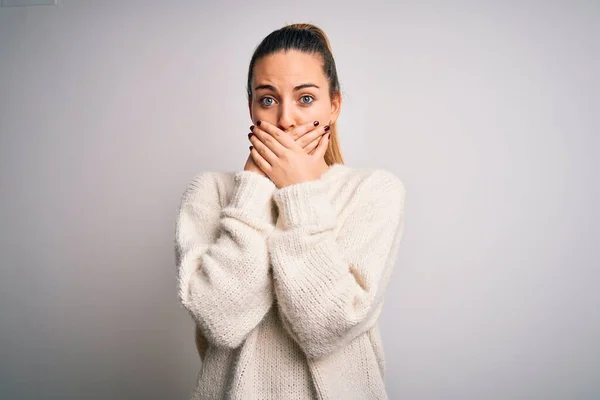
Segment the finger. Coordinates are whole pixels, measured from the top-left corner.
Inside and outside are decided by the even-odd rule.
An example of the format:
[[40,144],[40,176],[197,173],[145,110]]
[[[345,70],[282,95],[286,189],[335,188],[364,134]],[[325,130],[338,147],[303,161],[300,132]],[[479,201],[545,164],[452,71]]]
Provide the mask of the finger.
[[264,145],[266,145],[277,157],[281,157],[286,151],[291,150],[298,151],[302,148],[287,134],[275,126],[265,121],[257,121],[256,127],[254,127],[253,131]]
[[302,137],[297,140],[297,143],[299,143],[301,147],[305,147],[305,146],[313,141],[313,140],[318,139],[324,134],[328,133],[330,129],[329,125],[324,125],[326,126],[319,127],[310,131]]
[[270,174],[272,166],[268,163],[256,149],[254,146],[250,146],[250,154],[253,159],[255,163],[266,175],[270,177]]
[[319,121],[312,121],[308,123],[307,123],[296,128],[292,131],[292,135],[293,139],[297,141],[297,140],[303,136],[308,132],[312,130],[319,125]]
[[[252,134],[249,135],[249,139],[256,152],[260,154],[263,159],[271,165],[275,164],[274,163],[279,157],[267,146],[263,142],[258,136],[257,132],[259,129],[255,127]],[[269,136],[269,135],[263,132],[264,135]]]
[[304,148],[307,154],[312,154],[314,150],[317,146],[320,140],[320,137],[311,142],[311,143]]
[[329,144],[330,134],[328,133],[327,135],[323,135],[321,136],[319,144],[315,150],[314,149],[313,155],[320,158],[320,157],[324,157],[325,154],[327,150]]

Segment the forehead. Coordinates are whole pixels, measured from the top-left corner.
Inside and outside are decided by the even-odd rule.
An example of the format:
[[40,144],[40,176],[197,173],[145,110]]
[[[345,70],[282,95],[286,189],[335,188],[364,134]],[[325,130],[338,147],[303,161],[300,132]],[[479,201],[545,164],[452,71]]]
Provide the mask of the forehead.
[[254,84],[272,83],[281,87],[293,86],[304,83],[314,83],[322,87],[326,79],[323,71],[321,58],[317,55],[309,54],[294,50],[289,50],[286,52],[279,52],[263,57],[255,63],[253,75]]

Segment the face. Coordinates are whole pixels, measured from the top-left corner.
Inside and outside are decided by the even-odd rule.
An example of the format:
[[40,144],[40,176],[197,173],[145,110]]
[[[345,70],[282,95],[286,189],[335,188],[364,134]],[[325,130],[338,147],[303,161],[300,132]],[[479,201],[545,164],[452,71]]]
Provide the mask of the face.
[[249,105],[251,118],[253,123],[259,120],[264,120],[278,127],[285,132],[291,132],[295,127],[319,120],[320,126],[333,123],[337,120],[341,105],[341,97],[330,98],[328,81],[322,69],[322,63],[319,56],[303,53],[293,49],[286,52],[280,52],[264,57],[255,63],[252,82],[252,98]]

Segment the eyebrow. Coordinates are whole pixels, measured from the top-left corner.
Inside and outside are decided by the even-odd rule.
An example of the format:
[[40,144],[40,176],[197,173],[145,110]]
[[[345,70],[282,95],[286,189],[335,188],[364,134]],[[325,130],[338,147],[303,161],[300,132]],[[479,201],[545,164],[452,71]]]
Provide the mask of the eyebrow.
[[[305,88],[313,87],[319,89],[319,88],[320,87],[315,84],[311,83],[307,83],[296,86],[293,90],[294,92]],[[277,89],[272,85],[266,84],[262,84],[264,85],[260,85],[256,86],[254,90],[257,91],[261,89],[267,89],[272,91],[277,92]]]

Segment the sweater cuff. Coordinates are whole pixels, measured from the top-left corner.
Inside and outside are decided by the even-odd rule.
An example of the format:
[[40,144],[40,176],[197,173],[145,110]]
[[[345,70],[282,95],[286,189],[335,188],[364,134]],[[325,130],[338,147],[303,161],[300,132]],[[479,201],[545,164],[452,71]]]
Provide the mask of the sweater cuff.
[[253,218],[257,218],[263,221],[270,221],[272,212],[272,203],[271,201],[273,193],[276,188],[275,184],[268,178],[252,171],[243,170],[234,174],[234,180],[235,184],[232,196],[228,206],[236,209],[243,210],[243,213]]
[[317,179],[298,183],[274,190],[273,198],[278,208],[279,214],[279,219],[277,223],[280,227],[287,229],[307,225],[317,225],[325,228],[331,228],[336,226],[336,216],[329,197],[327,182],[321,179]]

